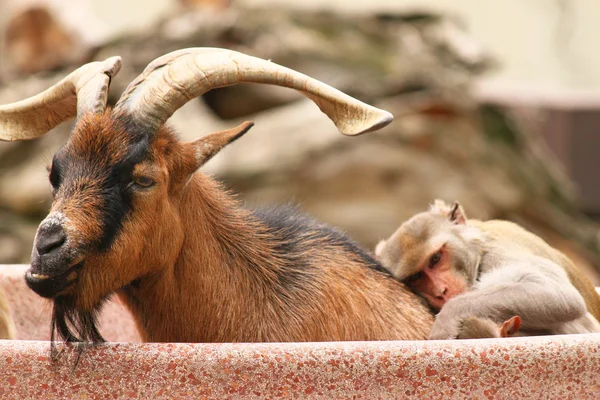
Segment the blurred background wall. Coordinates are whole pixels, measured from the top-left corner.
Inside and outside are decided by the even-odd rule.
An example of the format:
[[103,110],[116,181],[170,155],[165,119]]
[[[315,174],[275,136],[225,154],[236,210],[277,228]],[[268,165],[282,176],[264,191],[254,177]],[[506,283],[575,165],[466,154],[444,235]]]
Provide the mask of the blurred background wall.
[[[599,230],[593,219],[600,215],[600,192],[596,176],[600,163],[600,53],[596,50],[600,29],[600,3],[593,0],[508,0],[501,2],[434,0],[359,1],[219,0],[3,0],[0,4],[0,104],[15,101],[42,91],[84,62],[118,54],[124,58],[124,67],[112,84],[111,99],[114,103],[125,86],[153,59],[175,49],[194,46],[227,47],[272,60],[325,81],[361,99],[387,109],[396,115],[396,123],[379,133],[353,138],[342,137],[314,105],[286,89],[244,85],[214,91],[178,111],[171,122],[187,140],[250,118],[258,123],[251,133],[209,163],[205,169],[239,192],[249,205],[293,202],[313,215],[343,229],[369,248],[413,214],[425,209],[434,198],[462,201],[470,215],[477,218],[507,218],[523,224],[575,258],[594,278],[600,264]],[[0,143],[0,263],[27,262],[36,226],[47,211],[51,197],[45,169],[54,151],[67,141],[70,124],[63,124],[40,140],[23,143]]]

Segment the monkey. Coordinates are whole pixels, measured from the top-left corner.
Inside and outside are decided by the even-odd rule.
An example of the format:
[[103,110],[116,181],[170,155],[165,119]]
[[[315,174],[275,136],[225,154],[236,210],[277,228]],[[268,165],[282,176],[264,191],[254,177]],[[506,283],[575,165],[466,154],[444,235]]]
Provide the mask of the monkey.
[[522,318],[521,333],[534,334],[541,332],[560,334],[600,332],[600,298],[593,285],[569,258],[532,233],[512,222],[500,220],[481,221],[468,218],[459,202],[449,205],[437,199],[428,211],[417,214],[401,225],[389,239],[381,241],[374,250],[381,263],[393,276],[406,284],[425,300],[437,315],[429,339],[450,339],[458,337],[461,320],[471,316],[490,319],[499,323],[517,315]]
[[457,339],[497,338],[503,338],[515,336],[520,328],[521,320],[519,316],[515,316],[505,321],[500,325],[489,319],[480,318],[471,316],[464,319],[460,322]]
[[16,336],[14,323],[12,319],[9,307],[8,302],[1,288],[0,289],[0,339],[15,339]]

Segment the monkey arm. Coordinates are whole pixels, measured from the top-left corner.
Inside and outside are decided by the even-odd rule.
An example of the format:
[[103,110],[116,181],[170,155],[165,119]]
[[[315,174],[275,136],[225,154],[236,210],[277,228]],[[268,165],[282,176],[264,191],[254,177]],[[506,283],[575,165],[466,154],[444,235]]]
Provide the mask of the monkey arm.
[[583,297],[571,284],[565,272],[557,265],[545,259],[534,258],[523,262],[519,262],[497,268],[483,275],[480,282],[470,291],[455,297],[448,301],[437,316],[429,339],[453,339],[458,335],[460,319],[470,316],[488,318],[500,322],[517,315],[521,317],[523,330],[542,330],[551,329],[559,324],[573,320],[585,315],[587,311]]

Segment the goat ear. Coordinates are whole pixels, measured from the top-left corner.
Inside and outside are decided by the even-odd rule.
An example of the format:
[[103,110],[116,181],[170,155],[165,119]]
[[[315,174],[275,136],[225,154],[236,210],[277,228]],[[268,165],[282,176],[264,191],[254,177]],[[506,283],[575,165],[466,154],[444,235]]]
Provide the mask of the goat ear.
[[234,128],[218,132],[213,133],[196,140],[191,143],[196,152],[197,169],[209,160],[223,148],[243,135],[250,130],[254,124],[253,122],[247,121]]

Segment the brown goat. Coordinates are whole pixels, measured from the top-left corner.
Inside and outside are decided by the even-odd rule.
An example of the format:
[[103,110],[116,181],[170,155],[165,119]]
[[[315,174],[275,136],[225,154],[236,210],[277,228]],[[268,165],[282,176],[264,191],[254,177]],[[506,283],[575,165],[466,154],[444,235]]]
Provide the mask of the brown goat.
[[374,259],[346,236],[289,208],[246,210],[213,179],[195,171],[221,149],[247,132],[253,124],[248,123],[183,144],[164,123],[184,103],[212,88],[243,82],[274,83],[296,89],[315,101],[344,134],[360,134],[391,123],[390,113],[371,107],[311,78],[269,62],[222,49],[188,49],[169,54],[153,61],[125,92],[113,110],[105,108],[109,79],[119,70],[119,58],[84,66],[45,93],[13,105],[0,107],[0,139],[32,139],[77,112],[78,117],[68,143],[54,155],[49,175],[54,200],[50,213],[38,229],[26,281],[32,290],[54,301],[53,330],[67,340],[102,341],[94,319],[104,300],[116,292],[132,311],[144,341],[195,342],[231,342],[426,339],[434,318],[419,299],[391,277]]

